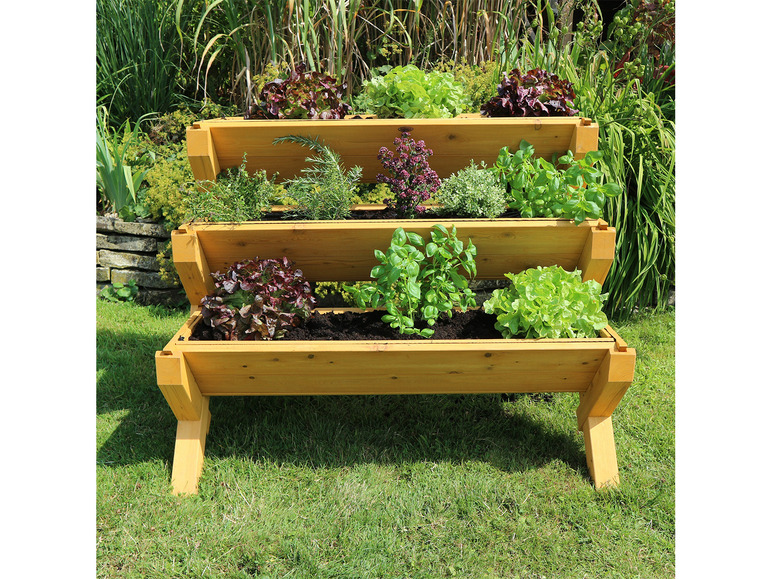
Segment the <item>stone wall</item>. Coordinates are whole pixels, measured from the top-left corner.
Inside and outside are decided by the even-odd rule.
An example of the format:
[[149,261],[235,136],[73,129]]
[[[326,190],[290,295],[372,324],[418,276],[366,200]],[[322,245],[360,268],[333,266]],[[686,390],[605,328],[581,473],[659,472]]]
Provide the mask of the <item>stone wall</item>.
[[159,273],[160,267],[156,258],[171,236],[161,225],[152,223],[126,222],[116,218],[97,216],[96,233],[96,247],[97,251],[96,278],[98,293],[104,286],[117,282],[126,283],[133,279],[139,288],[138,301],[145,303],[169,303],[181,300],[181,286],[162,279]]

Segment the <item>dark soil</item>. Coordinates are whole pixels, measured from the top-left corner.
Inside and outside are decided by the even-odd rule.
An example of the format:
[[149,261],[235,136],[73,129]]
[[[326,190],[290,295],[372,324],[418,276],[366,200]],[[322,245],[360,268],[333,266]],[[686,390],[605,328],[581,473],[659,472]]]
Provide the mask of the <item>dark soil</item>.
[[[427,340],[417,335],[403,335],[381,320],[385,312],[376,312],[314,313],[303,325],[289,330],[282,340],[389,340]],[[455,312],[450,319],[443,313],[433,327],[435,332],[431,339],[445,340],[460,339],[501,339],[501,334],[494,326],[496,320],[494,315],[485,313],[481,310],[470,310],[466,312]],[[209,328],[199,322],[189,340],[216,340]]]

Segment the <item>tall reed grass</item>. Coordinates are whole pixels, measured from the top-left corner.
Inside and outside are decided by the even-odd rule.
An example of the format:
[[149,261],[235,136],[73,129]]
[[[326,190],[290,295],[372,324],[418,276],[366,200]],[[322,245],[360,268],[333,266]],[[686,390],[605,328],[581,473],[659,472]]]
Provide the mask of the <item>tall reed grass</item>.
[[[178,103],[188,84],[185,74],[185,46],[181,43],[176,31],[173,6],[157,0],[97,0],[96,11],[96,72],[97,106],[104,106],[109,110],[111,122],[115,128],[126,120],[137,121],[143,114],[169,112]],[[192,14],[180,15],[178,22],[186,27]]]

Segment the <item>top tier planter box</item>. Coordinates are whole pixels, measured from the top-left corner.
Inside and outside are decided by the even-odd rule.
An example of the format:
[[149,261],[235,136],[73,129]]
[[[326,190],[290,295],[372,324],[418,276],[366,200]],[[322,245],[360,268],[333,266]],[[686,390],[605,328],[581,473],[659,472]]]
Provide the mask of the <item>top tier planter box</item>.
[[275,138],[293,134],[318,136],[338,153],[347,167],[362,166],[362,182],[375,182],[377,174],[384,170],[377,156],[380,146],[390,147],[403,130],[409,130],[415,140],[423,139],[434,153],[429,162],[440,178],[445,178],[468,165],[471,160],[493,166],[503,145],[515,151],[523,138],[534,146],[536,155],[550,159],[555,151],[560,155],[571,149],[576,159],[597,148],[598,125],[587,118],[577,117],[490,118],[475,115],[464,115],[448,119],[399,119],[349,118],[329,120],[251,120],[232,118],[199,121],[187,129],[188,154],[195,180],[215,180],[220,171],[240,165],[247,153],[247,169],[251,173],[265,168],[269,177],[277,172],[280,179],[288,179],[298,175],[306,164],[307,150],[295,143],[272,144]]

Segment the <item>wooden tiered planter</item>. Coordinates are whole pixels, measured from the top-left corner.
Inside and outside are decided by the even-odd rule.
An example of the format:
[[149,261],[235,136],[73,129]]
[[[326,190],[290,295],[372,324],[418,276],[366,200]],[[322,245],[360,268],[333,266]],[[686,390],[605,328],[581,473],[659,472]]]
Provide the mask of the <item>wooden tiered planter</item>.
[[[599,219],[576,225],[566,219],[440,219],[436,220],[297,221],[234,223],[191,223],[172,233],[174,261],[192,308],[189,319],[156,356],[157,382],[179,423],[171,477],[174,493],[197,493],[210,417],[210,396],[240,396],[558,392],[579,392],[578,427],[584,434],[588,467],[596,488],[616,486],[619,480],[611,415],[633,379],[635,352],[608,326],[596,338],[578,339],[413,340],[409,341],[265,341],[253,342],[189,341],[192,330],[201,320],[199,300],[215,289],[210,274],[245,258],[279,258],[286,256],[293,260],[309,281],[366,281],[375,262],[373,250],[387,247],[397,226],[428,238],[433,223],[456,226],[459,239],[471,238],[477,247],[477,279],[504,279],[504,274],[537,266],[559,265],[567,270],[580,269],[584,278],[604,282],[614,256],[615,230]],[[318,135],[342,154],[346,165],[359,164],[370,182],[381,169],[376,157],[379,146],[389,145],[401,127],[410,126],[415,139],[423,138],[435,153],[430,165],[443,177],[468,165],[470,159],[493,163],[501,146],[517,147],[521,139],[529,140],[544,157],[571,149],[582,154],[597,147],[597,126],[584,119],[472,119],[456,119],[305,121],[203,121],[188,129],[190,161],[197,179],[212,179],[225,167],[239,165],[246,150],[249,170],[280,171],[285,178],[297,173],[304,164],[305,153],[271,146],[272,138],[289,134]]]

